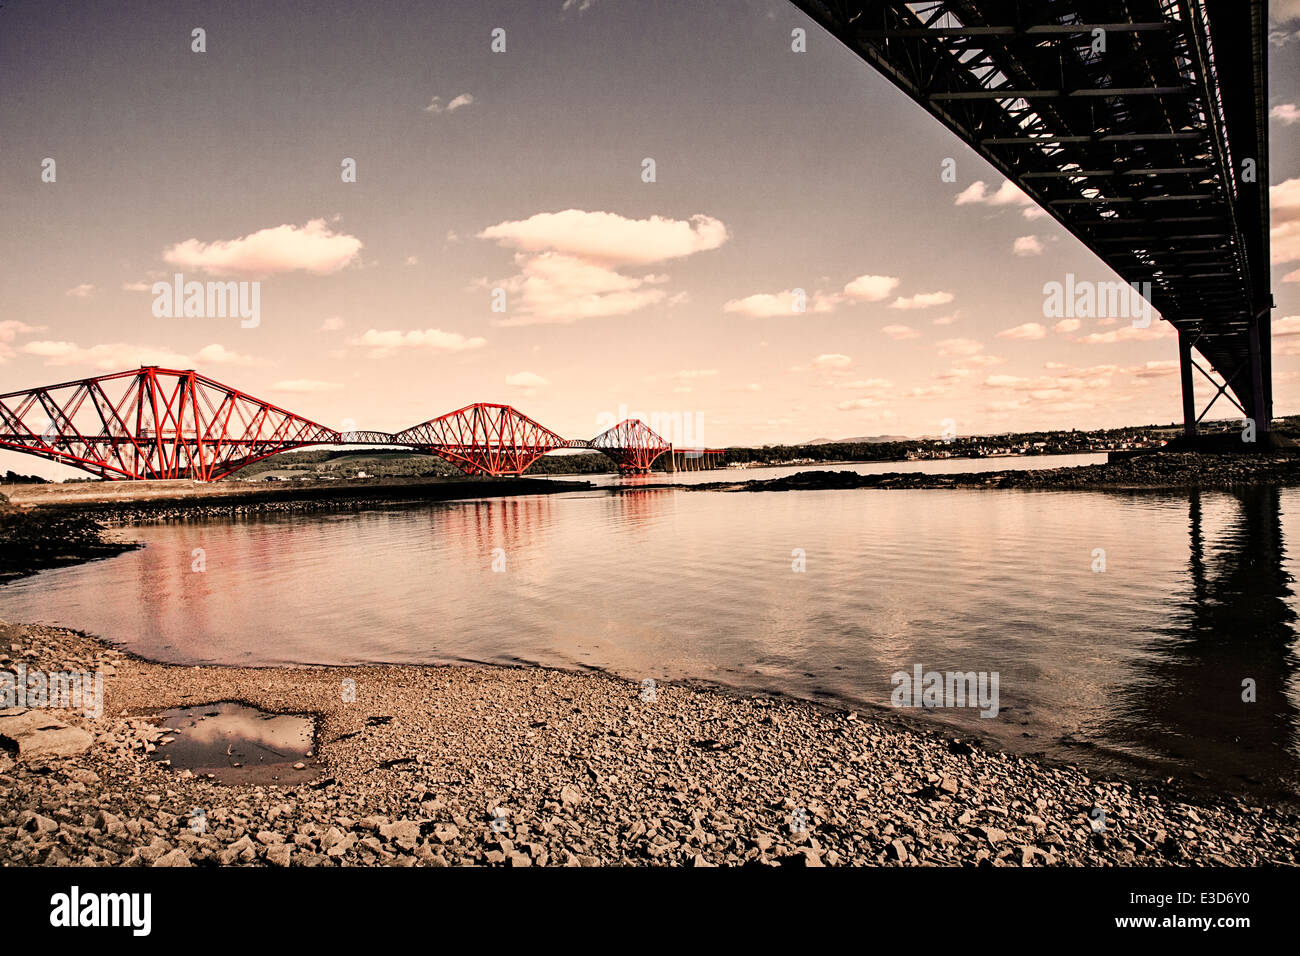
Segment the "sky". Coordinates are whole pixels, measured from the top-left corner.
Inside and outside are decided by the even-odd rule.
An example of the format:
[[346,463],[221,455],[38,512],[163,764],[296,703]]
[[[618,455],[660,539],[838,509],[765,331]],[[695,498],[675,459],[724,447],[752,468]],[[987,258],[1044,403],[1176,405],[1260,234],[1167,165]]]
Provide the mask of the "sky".
[[[124,2],[109,4],[8,0],[0,14],[0,393],[152,364],[198,371],[329,426],[395,431],[476,401],[508,402],[567,438],[591,438],[614,417],[659,415],[694,423],[691,444],[746,445],[856,436],[958,434],[1172,422],[1180,417],[1176,340],[1167,322],[1136,330],[1125,320],[1044,318],[1044,283],[1117,279],[1101,262],[923,110],[784,0],[533,0],[529,2]],[[1272,5],[1270,88],[1276,414],[1300,411],[1300,0]],[[256,282],[258,317],[160,315],[154,282]],[[0,453],[0,468],[64,478],[81,473],[17,453]],[[793,29],[807,31],[806,51],[791,50]]]

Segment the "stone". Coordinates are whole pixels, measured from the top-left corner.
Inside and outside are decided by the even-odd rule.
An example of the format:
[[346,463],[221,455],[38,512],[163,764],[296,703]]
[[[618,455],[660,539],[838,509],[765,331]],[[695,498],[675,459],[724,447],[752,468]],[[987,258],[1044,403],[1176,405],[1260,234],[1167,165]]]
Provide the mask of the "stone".
[[154,867],[191,867],[193,864],[184,850],[178,848],[167,853],[156,859],[153,864]]
[[94,737],[88,732],[71,726],[43,711],[15,707],[0,710],[0,744],[16,752],[18,760],[25,761],[42,758],[75,756],[88,750],[94,742]]

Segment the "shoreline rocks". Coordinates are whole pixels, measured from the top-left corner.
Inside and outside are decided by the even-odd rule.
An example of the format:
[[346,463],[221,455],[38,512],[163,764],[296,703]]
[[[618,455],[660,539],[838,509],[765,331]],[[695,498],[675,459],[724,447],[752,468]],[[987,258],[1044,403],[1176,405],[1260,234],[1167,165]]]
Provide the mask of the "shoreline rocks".
[[[63,628],[0,625],[0,644],[31,668],[105,670],[105,711],[98,721],[59,711],[56,718],[93,736],[94,744],[81,754],[15,761],[0,752],[0,864],[165,866],[204,865],[580,866],[613,865],[927,866],[1296,865],[1300,862],[1300,817],[1283,808],[1127,780],[1095,778],[1079,769],[991,751],[944,733],[910,729],[877,716],[828,711],[809,703],[663,684],[652,701],[641,700],[639,684],[602,675],[479,666],[255,669],[169,666],[142,661]],[[235,700],[271,712],[315,715],[322,778],[306,785],[225,787],[148,759],[160,733],[153,719],[162,709]],[[354,682],[355,700],[339,692],[344,679]]]

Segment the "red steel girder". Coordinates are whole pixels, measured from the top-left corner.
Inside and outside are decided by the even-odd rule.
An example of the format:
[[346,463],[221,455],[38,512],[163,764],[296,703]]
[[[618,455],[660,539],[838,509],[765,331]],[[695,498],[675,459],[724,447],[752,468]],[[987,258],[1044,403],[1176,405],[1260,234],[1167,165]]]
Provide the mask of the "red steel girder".
[[32,454],[80,468],[105,479],[219,479],[250,463],[288,449],[338,441],[337,432],[191,371],[149,367],[0,395],[0,447]]
[[476,403],[407,429],[392,436],[395,443],[412,446],[446,459],[468,474],[519,475],[538,458],[554,449],[568,447],[568,441],[510,406],[501,404]]
[[600,450],[613,460],[622,474],[648,472],[655,459],[672,447],[663,438],[638,419],[626,419],[591,440],[588,446]]

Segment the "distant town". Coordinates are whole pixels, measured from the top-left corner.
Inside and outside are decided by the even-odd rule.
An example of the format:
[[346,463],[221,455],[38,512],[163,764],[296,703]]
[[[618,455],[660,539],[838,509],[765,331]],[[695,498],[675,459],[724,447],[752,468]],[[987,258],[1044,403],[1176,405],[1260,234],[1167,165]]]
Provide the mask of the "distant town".
[[[1015,432],[995,435],[909,438],[900,435],[840,439],[814,439],[798,444],[724,448],[709,462],[712,468],[778,467],[862,462],[915,461],[1080,454],[1151,450],[1162,447],[1182,431],[1181,425],[1173,423],[1103,430],[1076,430]],[[285,452],[247,466],[227,481],[354,480],[381,477],[458,477],[463,474],[453,465],[436,457],[403,450],[388,451],[310,448]],[[601,453],[555,453],[536,460],[527,471],[535,476],[596,474],[614,471],[611,461]],[[1300,440],[1300,415],[1274,421],[1275,432]],[[0,478],[0,484],[48,483],[48,479],[9,471]],[[1204,432],[1241,430],[1240,419],[1201,423]],[[667,456],[660,457],[652,470],[665,472]],[[95,481],[100,479],[75,477],[64,482]]]

